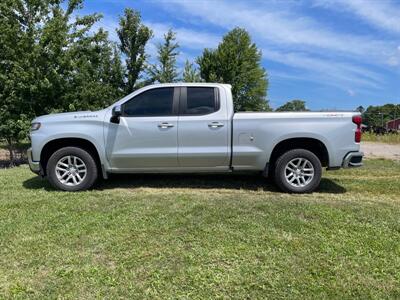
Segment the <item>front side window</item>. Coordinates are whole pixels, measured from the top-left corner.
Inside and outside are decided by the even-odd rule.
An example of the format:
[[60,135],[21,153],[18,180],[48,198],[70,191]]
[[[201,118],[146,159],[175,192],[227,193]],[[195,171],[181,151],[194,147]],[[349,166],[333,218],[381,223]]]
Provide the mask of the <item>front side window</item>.
[[214,87],[187,87],[187,102],[183,112],[186,115],[202,115],[212,113],[218,110],[218,105]]
[[149,90],[142,93],[136,96],[130,100],[126,102],[123,106],[123,115],[131,117],[135,116],[139,117],[152,116],[168,116],[173,114],[173,100],[174,88],[172,87],[170,88],[158,88]]

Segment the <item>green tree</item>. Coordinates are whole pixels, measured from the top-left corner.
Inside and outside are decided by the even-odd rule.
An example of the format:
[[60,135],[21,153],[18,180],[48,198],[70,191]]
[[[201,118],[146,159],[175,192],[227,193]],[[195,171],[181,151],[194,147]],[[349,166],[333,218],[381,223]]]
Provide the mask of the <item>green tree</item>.
[[[43,101],[42,91],[47,91],[49,86],[54,78],[47,78],[46,73],[42,73],[42,66],[45,59],[40,57],[38,33],[41,29],[37,25],[41,21],[51,12],[50,8],[55,9],[56,5],[49,6],[49,1],[33,1],[26,2],[14,0],[6,0],[0,2],[0,114],[0,139],[5,140],[10,153],[11,165],[14,163],[14,146],[21,139],[25,137],[29,127],[29,121],[35,114],[35,107],[40,105]],[[54,44],[47,43],[46,46],[50,55],[54,48]],[[52,71],[51,66],[47,72]]]
[[0,139],[6,140],[12,158],[14,145],[26,136],[31,120],[36,116],[58,111],[81,109],[97,109],[109,104],[121,94],[122,65],[120,61],[120,54],[108,40],[107,33],[101,29],[93,33],[91,29],[94,23],[98,21],[101,16],[96,14],[80,17],[72,17],[75,11],[82,6],[82,0],[71,0],[65,6],[62,0],[44,0],[40,1],[22,0],[5,0],[0,2]]
[[288,111],[308,111],[307,107],[306,109],[305,101],[301,100],[292,100],[277,108],[276,111],[281,111],[279,112]]
[[251,38],[247,31],[241,28],[235,28],[223,37],[222,42],[218,45],[217,49],[205,49],[202,54],[197,60],[200,67],[200,74],[203,79],[208,82],[218,82],[232,84],[232,90],[234,105],[236,111],[264,111],[271,110],[266,98],[268,83],[267,75],[265,70],[261,65],[261,52],[251,40]]
[[73,63],[69,80],[65,81],[65,91],[60,97],[62,106],[58,108],[62,111],[91,110],[95,110],[106,107],[112,103],[123,94],[123,69],[120,57],[120,52],[109,41],[106,33],[102,28],[91,36],[82,36],[75,43],[71,45],[67,54],[71,57],[69,61]]
[[369,106],[362,115],[363,123],[369,126],[380,127],[385,127],[386,123],[389,121],[400,117],[400,104],[386,104],[381,106]]
[[127,67],[125,92],[130,93],[135,90],[135,86],[139,78],[141,73],[144,69],[147,56],[145,52],[145,47],[147,43],[151,38],[153,34],[151,29],[143,24],[142,25],[140,13],[134,10],[127,8],[123,17],[120,18],[119,25],[117,32],[120,41],[119,48],[126,58],[126,69]]
[[364,113],[365,112],[365,108],[364,107],[360,105],[360,106],[357,107],[356,110],[357,111],[361,113]]
[[202,81],[200,75],[200,74],[198,71],[195,67],[193,63],[189,62],[189,60],[186,60],[185,63],[183,74],[183,81],[186,82],[200,82]]
[[179,54],[178,50],[179,46],[176,40],[176,33],[170,29],[164,36],[164,44],[157,44],[157,49],[158,54],[157,59],[157,63],[149,66],[148,70],[149,76],[152,82],[156,82],[163,83],[173,82],[177,81],[178,75],[176,63],[176,59],[178,54]]

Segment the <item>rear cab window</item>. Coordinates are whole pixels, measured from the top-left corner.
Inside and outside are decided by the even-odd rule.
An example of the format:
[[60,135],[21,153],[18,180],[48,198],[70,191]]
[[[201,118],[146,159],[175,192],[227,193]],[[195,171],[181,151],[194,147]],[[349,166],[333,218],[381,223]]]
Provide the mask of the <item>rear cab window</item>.
[[187,87],[181,99],[181,104],[180,115],[204,115],[209,114],[215,112],[219,110],[219,103],[218,92],[217,88],[211,87]]

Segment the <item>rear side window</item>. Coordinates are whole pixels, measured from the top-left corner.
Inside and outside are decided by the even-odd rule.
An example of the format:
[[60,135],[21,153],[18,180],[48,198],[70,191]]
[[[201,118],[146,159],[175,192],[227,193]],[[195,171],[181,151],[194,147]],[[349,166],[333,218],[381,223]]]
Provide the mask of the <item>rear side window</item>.
[[130,100],[126,102],[123,106],[123,116],[135,116],[139,117],[148,116],[167,116],[173,114],[173,101],[174,87],[170,88],[158,88],[149,90],[142,93],[136,96]]
[[201,115],[213,113],[219,109],[219,102],[217,96],[216,89],[212,87],[187,87],[187,97],[186,106],[183,107],[183,115]]

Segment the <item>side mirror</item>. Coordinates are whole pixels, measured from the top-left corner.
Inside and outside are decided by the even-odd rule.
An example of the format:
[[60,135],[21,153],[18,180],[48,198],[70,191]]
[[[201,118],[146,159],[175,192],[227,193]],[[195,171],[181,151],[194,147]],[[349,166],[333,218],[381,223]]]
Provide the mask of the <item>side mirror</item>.
[[112,112],[112,116],[116,117],[120,117],[122,113],[122,110],[121,105],[117,105],[113,107]]
[[112,111],[112,115],[110,121],[110,122],[114,123],[119,124],[120,118],[120,117],[122,114],[122,110],[121,105],[117,105],[113,107]]

